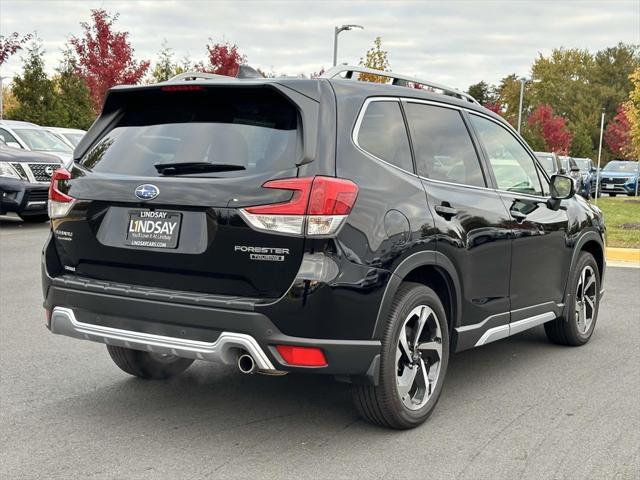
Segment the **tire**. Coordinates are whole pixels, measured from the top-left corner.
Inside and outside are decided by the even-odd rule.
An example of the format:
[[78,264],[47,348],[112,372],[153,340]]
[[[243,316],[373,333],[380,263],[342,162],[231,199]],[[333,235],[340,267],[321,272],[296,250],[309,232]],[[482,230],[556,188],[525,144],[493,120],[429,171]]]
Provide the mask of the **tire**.
[[617,195],[617,193],[609,193],[609,196],[612,197],[616,197]]
[[26,215],[22,214],[18,214],[21,219],[26,223],[43,223],[49,221],[49,218],[47,214]]
[[[578,346],[586,344],[592,336],[596,324],[599,306],[600,278],[598,267],[592,254],[582,251],[569,278],[569,291],[563,316],[553,321],[544,324],[545,331],[548,338],[552,343],[563,345]],[[587,283],[587,289],[582,288]]]
[[115,346],[107,345],[107,349],[111,358],[120,369],[129,374],[144,379],[166,379],[182,373],[192,364],[194,360],[190,359],[172,356],[161,356],[141,351]]
[[[352,385],[352,394],[355,405],[361,416],[369,422],[380,426],[397,429],[409,429],[422,424],[432,412],[440,396],[447,370],[449,354],[449,335],[447,319],[442,303],[436,293],[431,289],[421,284],[405,282],[400,287],[393,301],[390,314],[386,321],[382,341],[379,384],[375,386],[371,385]],[[404,345],[414,354],[412,360],[408,362],[408,355],[402,353],[400,338],[401,334],[408,340]],[[413,342],[419,322],[423,324],[418,341]],[[411,348],[420,343],[424,349]],[[415,369],[412,381],[402,381],[410,378]],[[399,383],[407,383],[403,388]]]

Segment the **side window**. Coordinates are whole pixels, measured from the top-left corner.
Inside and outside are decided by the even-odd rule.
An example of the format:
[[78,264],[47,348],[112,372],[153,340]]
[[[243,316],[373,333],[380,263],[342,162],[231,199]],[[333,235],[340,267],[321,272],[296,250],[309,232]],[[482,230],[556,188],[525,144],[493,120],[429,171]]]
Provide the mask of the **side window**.
[[5,143],[9,142],[13,142],[18,143],[15,137],[5,130],[4,129],[0,129],[0,137]]
[[459,111],[448,108],[409,102],[405,106],[416,158],[416,166],[419,174],[431,179],[473,186],[486,186],[485,180],[478,156],[466,127]]
[[357,136],[358,145],[366,151],[383,160],[409,172],[414,172],[409,143],[404,121],[399,103],[395,101],[376,101],[369,104],[363,117]]
[[498,184],[498,188],[502,190],[535,195],[544,195],[535,163],[523,146],[518,142],[514,136],[503,127],[493,121],[471,114],[472,122],[485,148],[490,163]]

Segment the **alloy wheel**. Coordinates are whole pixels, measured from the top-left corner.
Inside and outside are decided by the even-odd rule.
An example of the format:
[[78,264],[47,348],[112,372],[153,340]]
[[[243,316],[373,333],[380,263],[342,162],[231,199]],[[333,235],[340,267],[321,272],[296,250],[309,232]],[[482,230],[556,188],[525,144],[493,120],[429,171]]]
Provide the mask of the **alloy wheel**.
[[597,288],[596,275],[592,267],[588,265],[583,268],[578,280],[576,290],[575,315],[578,331],[582,334],[586,334],[589,330],[593,322],[595,316],[597,300]]
[[426,404],[435,390],[438,381],[442,356],[442,338],[440,322],[433,309],[425,305],[419,305],[411,310],[407,316],[400,331],[396,353],[396,376],[397,390],[401,400],[406,407],[411,410],[418,410]]

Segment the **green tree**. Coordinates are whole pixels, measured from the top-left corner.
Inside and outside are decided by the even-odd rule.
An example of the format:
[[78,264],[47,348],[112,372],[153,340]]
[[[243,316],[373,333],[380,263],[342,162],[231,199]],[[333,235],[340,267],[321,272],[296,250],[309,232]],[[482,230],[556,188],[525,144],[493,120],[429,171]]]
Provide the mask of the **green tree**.
[[547,149],[545,140],[543,136],[541,127],[537,124],[530,125],[526,122],[523,122],[521,132],[522,136],[526,141],[531,148],[535,151],[546,151]]
[[57,70],[57,74],[54,78],[54,87],[58,97],[57,107],[58,111],[56,116],[58,120],[57,126],[72,128],[86,129],[92,124],[95,119],[95,114],[93,110],[90,92],[82,78],[77,75],[77,63],[72,51],[69,49],[63,52],[63,58],[60,65]]
[[600,109],[604,108],[606,118],[611,119],[616,115],[619,105],[625,101],[633,87],[630,76],[640,65],[640,55],[638,46],[621,43],[613,47],[606,48],[597,52],[594,57],[593,69],[590,75],[590,84],[596,87],[596,93],[600,100]]
[[[360,65],[376,70],[389,71],[388,52],[382,49],[381,37],[376,37],[373,47],[366,52],[365,57],[360,59]],[[385,83],[388,81],[388,77],[365,73],[359,75],[359,80],[376,83]]]
[[532,77],[534,81],[531,86],[531,91],[525,98],[530,96],[533,107],[545,104],[551,105],[555,112],[569,120],[569,126],[575,138],[575,145],[571,150],[585,155],[589,144],[585,137],[590,136],[591,156],[599,140],[599,132],[600,114],[604,108],[607,123],[615,116],[618,105],[625,101],[632,85],[628,77],[639,64],[638,46],[621,44],[601,50],[594,55],[586,50],[557,48],[547,57],[540,55],[535,61],[532,67]]
[[153,83],[162,82],[168,80],[174,76],[189,70],[191,66],[191,62],[188,57],[184,57],[180,63],[174,60],[174,52],[168,45],[165,39],[162,44],[161,49],[158,54],[158,59],[151,73],[151,80]]
[[489,104],[493,104],[497,102],[497,98],[498,94],[497,89],[494,85],[490,85],[483,81],[479,81],[481,82],[469,86],[467,93],[476,99],[481,105],[485,106]]
[[44,51],[41,39],[37,39],[32,42],[27,50],[27,55],[23,59],[23,70],[22,75],[15,77],[12,89],[18,103],[16,107],[7,111],[7,117],[19,120],[27,121],[43,125],[59,125],[59,98],[56,94],[53,81],[45,74],[43,57]]
[[573,137],[569,153],[572,157],[593,157],[594,148],[589,128],[583,124],[580,123],[576,124],[569,122],[569,128],[573,135]]
[[[517,121],[519,110],[519,106],[521,86],[521,78],[514,73],[507,76],[502,79],[496,88],[496,98],[494,103],[499,104],[502,108],[502,116],[513,125],[517,125]],[[525,82],[523,102],[523,113],[522,124],[526,123],[527,113],[530,109],[531,103],[531,96],[530,94],[531,86],[530,82]]]

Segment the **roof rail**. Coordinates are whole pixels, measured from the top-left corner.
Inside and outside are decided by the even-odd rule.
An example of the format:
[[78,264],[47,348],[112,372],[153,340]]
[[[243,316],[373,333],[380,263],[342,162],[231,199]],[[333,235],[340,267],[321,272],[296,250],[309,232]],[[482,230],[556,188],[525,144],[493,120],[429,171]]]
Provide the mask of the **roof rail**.
[[193,80],[200,79],[210,80],[227,79],[227,80],[231,77],[216,74],[200,72],[192,72],[186,72],[176,75],[166,81],[169,82],[176,82]]
[[408,87],[408,83],[419,84],[446,95],[453,96],[473,103],[478,104],[477,100],[471,96],[456,89],[430,81],[409,76],[398,74],[391,72],[378,70],[360,66],[339,65],[330,69],[319,77],[330,79],[337,77],[341,74],[346,72],[345,79],[352,79],[354,73],[363,73],[386,77],[392,79],[392,85]]

